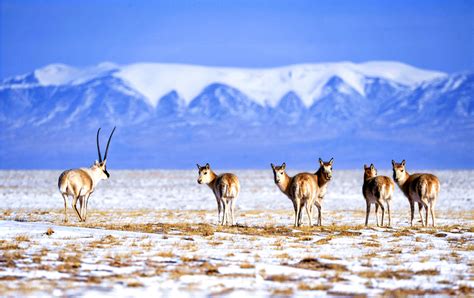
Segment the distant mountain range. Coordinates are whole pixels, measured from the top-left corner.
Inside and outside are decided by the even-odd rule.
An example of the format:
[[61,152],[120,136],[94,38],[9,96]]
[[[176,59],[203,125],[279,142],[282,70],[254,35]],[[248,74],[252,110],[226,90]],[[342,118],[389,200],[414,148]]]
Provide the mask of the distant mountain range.
[[474,168],[474,73],[448,74],[420,69],[397,62],[370,62],[358,64],[342,62],[338,63],[308,64],[265,69],[222,68],[185,65],[144,63],[120,66],[107,62],[93,67],[77,68],[60,64],[52,64],[27,74],[5,79],[0,84],[0,168],[61,168],[89,165],[95,158],[95,131],[102,126],[105,143],[108,129],[118,126],[110,151],[110,166],[122,168],[188,168],[199,162],[211,162],[220,168],[266,168],[270,162],[278,163],[286,161],[291,167],[313,169],[319,156],[328,159],[333,156],[341,168],[359,168],[364,163],[374,162],[379,168],[389,168],[391,159],[407,159],[409,167],[442,168]]

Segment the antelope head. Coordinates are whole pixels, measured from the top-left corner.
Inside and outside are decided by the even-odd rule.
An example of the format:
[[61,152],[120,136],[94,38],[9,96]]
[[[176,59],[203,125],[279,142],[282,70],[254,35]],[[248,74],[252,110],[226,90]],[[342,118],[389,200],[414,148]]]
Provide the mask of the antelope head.
[[406,163],[405,159],[404,161],[403,159],[401,163],[397,163],[393,160],[392,159],[393,174],[393,178],[395,182],[403,184],[408,177],[407,178],[407,173],[405,167]]
[[325,179],[329,181],[330,180],[332,179],[332,175],[333,165],[334,158],[331,158],[329,162],[325,162],[320,158],[319,157],[319,162],[320,166],[319,170]]
[[206,165],[201,167],[199,164],[196,164],[198,169],[199,176],[197,180],[198,183],[201,184],[206,184],[210,183],[212,179],[212,174],[211,176],[212,171],[211,171],[209,163],[206,163]]
[[111,133],[108,140],[104,157],[102,157],[100,148],[99,137],[101,128],[99,128],[97,132],[96,141],[98,153],[98,157],[99,159],[95,161],[91,168],[94,172],[98,173],[101,180],[105,180],[109,178],[110,176],[109,172],[108,172],[106,167],[108,151],[111,139],[116,128],[115,126]]
[[285,179],[286,175],[286,164],[285,162],[280,166],[275,166],[272,162],[271,165],[274,176],[274,181],[277,185],[278,184]]
[[369,165],[371,166],[364,165],[364,180],[378,176],[377,175],[377,171],[373,164]]

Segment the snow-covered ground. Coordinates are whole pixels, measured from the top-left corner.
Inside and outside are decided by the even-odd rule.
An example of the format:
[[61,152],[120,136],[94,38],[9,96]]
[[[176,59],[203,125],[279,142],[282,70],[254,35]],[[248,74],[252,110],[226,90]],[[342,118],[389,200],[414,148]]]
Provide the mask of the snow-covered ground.
[[[111,180],[101,182],[91,197],[89,207],[93,209],[149,209],[153,210],[164,209],[186,209],[190,210],[201,209],[212,210],[216,208],[216,203],[208,187],[197,184],[197,170],[116,171],[110,168]],[[61,208],[63,203],[57,187],[57,180],[62,171],[0,171],[0,208],[38,208],[42,209]],[[241,185],[241,191],[237,204],[238,208],[243,210],[268,209],[286,209],[291,207],[291,203],[278,189],[274,184],[272,171],[269,164],[268,170],[230,170],[239,177]],[[437,210],[461,211],[467,208],[471,209],[474,202],[474,171],[431,171],[439,177],[441,182],[441,193],[437,206]],[[334,179],[330,183],[328,192],[324,204],[324,210],[362,210],[366,207],[361,191],[363,176],[363,169],[359,171],[351,170],[334,171]],[[408,202],[397,186],[393,200],[394,210],[407,210]],[[378,174],[391,177],[391,171],[378,170]],[[289,171],[290,175],[295,175],[296,171]],[[223,172],[216,170],[219,174]]]
[[[2,296],[17,295],[134,296],[160,293],[165,296],[198,296],[221,295],[225,296],[312,295],[474,295],[474,210],[473,206],[474,190],[472,171],[434,171],[443,183],[438,208],[438,228],[408,227],[408,202],[396,188],[392,228],[376,228],[372,214],[369,228],[363,227],[364,203],[361,193],[362,171],[336,171],[323,206],[323,227],[293,229],[291,203],[276,189],[269,171],[234,171],[241,178],[242,192],[238,200],[237,227],[216,227],[215,201],[208,187],[196,184],[197,171],[111,171],[111,179],[101,184],[90,199],[88,223],[80,223],[69,208],[69,223],[63,223],[62,200],[56,188],[59,171],[0,171],[0,292]],[[391,174],[380,170],[378,174]]]

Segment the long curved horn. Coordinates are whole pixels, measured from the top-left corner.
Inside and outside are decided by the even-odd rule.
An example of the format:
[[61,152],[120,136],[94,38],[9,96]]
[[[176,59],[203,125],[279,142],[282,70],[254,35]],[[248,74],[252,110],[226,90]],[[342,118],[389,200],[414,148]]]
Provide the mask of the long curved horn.
[[97,132],[96,140],[98,153],[99,162],[102,162],[102,158],[100,150],[99,139],[99,135],[101,128],[99,128]]
[[112,136],[113,135],[116,128],[115,126],[111,133],[108,140],[105,153],[104,158],[105,161],[107,158],[107,157],[109,146]]

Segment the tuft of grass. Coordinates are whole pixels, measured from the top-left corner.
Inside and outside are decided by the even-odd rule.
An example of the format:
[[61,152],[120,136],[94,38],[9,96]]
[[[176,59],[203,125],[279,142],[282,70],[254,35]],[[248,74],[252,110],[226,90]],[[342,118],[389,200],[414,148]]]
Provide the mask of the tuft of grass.
[[255,265],[247,262],[242,263],[240,264],[240,268],[245,269],[250,269],[255,268]]
[[440,272],[438,270],[434,269],[424,269],[426,270],[421,270],[416,272],[417,275],[424,275],[435,276],[440,274]]
[[272,296],[292,296],[294,292],[295,291],[291,288],[287,288],[283,289],[276,289],[272,291]]
[[338,271],[346,271],[348,270],[346,266],[341,264],[321,262],[319,259],[315,258],[305,258],[293,266],[300,268],[314,270],[326,270],[326,269]]
[[413,236],[414,234],[413,232],[408,229],[403,229],[395,231],[392,234],[393,237],[398,237],[409,236]]
[[144,285],[144,284],[138,281],[134,280],[135,281],[131,281],[127,283],[127,287],[137,288],[138,287],[143,287]]
[[330,285],[321,284],[311,285],[310,285],[306,283],[301,283],[299,284],[298,285],[298,290],[305,291],[326,291],[332,288]]
[[130,262],[129,255],[122,255],[118,254],[111,258],[110,262],[109,260],[109,265],[115,267],[127,267],[131,265]]
[[319,255],[319,258],[323,259],[332,260],[340,260],[340,258],[330,255],[326,254],[321,254],[323,255]]
[[370,241],[361,243],[363,246],[368,247],[380,247],[381,245],[380,243],[371,241],[369,242]]
[[208,275],[215,275],[219,274],[218,267],[208,262],[203,262],[199,267],[202,272],[203,270],[205,274]]
[[269,275],[265,277],[265,280],[277,282],[282,282],[294,281],[295,279],[295,278],[288,275],[280,274],[276,274],[278,275]]
[[391,270],[379,271],[375,271],[371,270],[373,271],[364,271],[357,273],[360,277],[372,279],[376,278],[381,279],[389,279],[404,280],[409,279],[416,274],[415,273],[415,272],[408,270]]
[[19,235],[15,237],[15,240],[18,242],[29,242],[30,240],[28,236],[26,235]]
[[176,256],[170,251],[161,251],[155,254],[158,255],[156,256],[167,258],[171,258]]
[[0,240],[0,250],[16,250],[20,248],[17,242],[12,242],[5,240]]
[[330,241],[331,240],[333,239],[333,236],[329,235],[331,236],[329,236],[325,238],[320,239],[315,242],[315,244],[320,245],[328,244]]
[[185,263],[190,262],[194,262],[200,260],[195,256],[189,257],[185,256],[181,256],[180,259],[181,261]]
[[276,255],[276,258],[285,259],[289,259],[292,257],[287,253],[284,253]]

